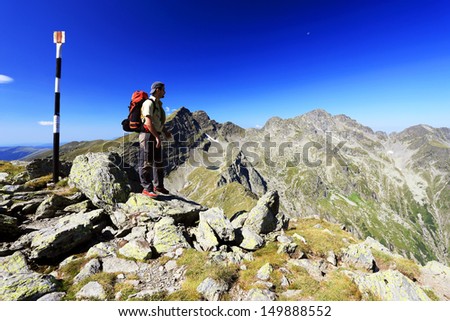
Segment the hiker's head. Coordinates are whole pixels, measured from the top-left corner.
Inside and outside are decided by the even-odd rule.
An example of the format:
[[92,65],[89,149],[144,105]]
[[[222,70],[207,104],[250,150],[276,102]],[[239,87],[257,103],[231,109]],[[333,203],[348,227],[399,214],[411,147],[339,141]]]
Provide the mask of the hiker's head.
[[151,94],[157,98],[164,98],[165,92],[165,87],[164,83],[160,82],[161,81],[157,81],[152,84],[150,94]]

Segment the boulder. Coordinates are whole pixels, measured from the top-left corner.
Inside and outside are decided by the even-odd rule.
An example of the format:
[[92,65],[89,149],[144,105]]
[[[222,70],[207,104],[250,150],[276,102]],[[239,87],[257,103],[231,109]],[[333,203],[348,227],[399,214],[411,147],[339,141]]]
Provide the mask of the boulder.
[[0,258],[0,301],[10,301],[35,300],[46,294],[57,290],[57,282],[53,276],[49,275],[43,275],[33,271],[29,268],[25,256],[20,252],[16,252],[10,256]]
[[103,287],[100,283],[93,281],[92,281],[88,283],[83,287],[82,287],[80,291],[76,293],[76,299],[80,300],[84,299],[105,300],[106,298],[106,293]]
[[235,235],[234,228],[230,221],[225,215],[222,209],[218,208],[212,208],[208,210],[200,213],[200,222],[204,221],[208,224],[220,240],[225,242],[229,242],[234,241]]
[[69,185],[77,188],[83,192],[92,202],[95,206],[111,211],[116,204],[126,202],[131,190],[126,173],[120,168],[121,162],[120,156],[115,153],[88,153],[76,157],[73,162],[69,177]]
[[122,259],[115,257],[107,257],[102,259],[102,262],[103,272],[108,273],[136,273],[139,269],[139,265],[135,262],[130,260]]
[[374,257],[369,247],[363,243],[358,244],[352,244],[347,248],[343,250],[341,259],[343,263],[346,263],[356,268],[359,268],[368,271],[376,271],[377,269]]
[[265,281],[269,280],[270,276],[270,275],[273,271],[273,267],[270,263],[266,263],[258,270],[257,274],[257,278],[260,280]]
[[189,248],[191,247],[185,238],[183,229],[181,227],[175,226],[175,220],[170,217],[164,217],[154,225],[154,235],[153,244],[158,253],[165,253],[170,252],[178,248]]
[[227,283],[222,280],[217,281],[209,277],[208,277],[200,283],[200,284],[197,288],[197,292],[199,292],[206,300],[211,301],[219,301],[224,293],[228,290],[229,287]]
[[147,214],[151,219],[156,221],[164,217],[171,217],[176,224],[180,223],[184,225],[193,225],[199,218],[200,211],[207,210],[202,205],[178,196],[166,196],[155,198],[150,198],[144,195],[132,193],[123,208],[123,210],[130,214],[136,213]]
[[450,268],[446,266],[441,263],[434,261],[430,261],[425,266],[420,268],[419,282],[424,285],[424,287],[431,289],[439,298],[441,300],[450,300]]
[[144,239],[142,238],[138,238],[140,239],[134,239],[129,242],[122,247],[119,251],[120,254],[128,258],[134,259],[137,260],[146,260],[151,258],[152,256],[152,250],[149,243]]
[[311,277],[319,282],[323,280],[327,272],[327,266],[324,260],[314,261],[316,260],[306,259],[289,259],[288,264],[294,265],[299,267],[304,268]]
[[63,214],[62,210],[67,206],[71,204],[72,201],[62,196],[55,194],[53,194],[42,202],[38,207],[36,211],[35,218],[36,219],[51,218],[57,216],[57,210],[61,214]]
[[249,291],[244,299],[246,301],[275,301],[276,297],[275,293],[269,290],[265,289],[254,288]]
[[101,271],[101,264],[99,260],[97,259],[91,259],[80,271],[75,277],[73,281],[74,285],[89,277]]
[[[53,173],[53,158],[46,158],[44,159],[35,159],[26,165],[26,170],[28,173],[29,179],[33,179],[41,177]],[[71,162],[63,162],[65,161],[59,163],[59,174],[64,177],[67,177],[69,174],[71,166]]]
[[91,240],[95,234],[96,230],[96,224],[100,223],[104,217],[104,210],[100,209],[86,213],[73,214],[57,220],[53,226],[39,230],[37,234],[33,237],[31,244],[31,258],[36,259],[42,259],[46,258],[51,259],[55,258],[70,251],[76,247],[81,245]]
[[278,216],[279,212],[279,196],[277,191],[268,191],[263,197],[259,199],[256,206],[249,212],[247,218],[244,223],[244,227],[247,227],[252,230],[258,234],[266,234],[282,228],[283,223],[280,222],[282,218]]
[[389,270],[371,274],[363,273],[353,273],[348,274],[357,285],[362,294],[374,296],[384,301],[430,301],[430,300],[423,290],[412,281],[398,271],[394,270]]
[[247,227],[243,227],[242,229],[238,229],[234,232],[236,232],[236,239],[235,241],[238,246],[244,249],[253,251],[263,247],[265,243],[264,239],[258,234],[251,229]]
[[205,251],[211,251],[219,246],[219,242],[213,230],[205,220],[200,220],[200,221],[195,234],[197,242],[199,243],[201,248]]

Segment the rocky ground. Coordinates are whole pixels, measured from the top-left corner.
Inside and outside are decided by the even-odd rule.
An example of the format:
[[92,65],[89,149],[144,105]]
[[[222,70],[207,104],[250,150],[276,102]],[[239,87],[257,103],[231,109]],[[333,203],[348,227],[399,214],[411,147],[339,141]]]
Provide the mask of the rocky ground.
[[126,173],[121,169],[121,158],[115,153],[90,153],[76,158],[71,167],[69,177],[54,186],[47,187],[51,177],[35,174],[31,168],[2,164],[0,182],[0,300],[448,300],[450,296],[450,269],[437,261],[421,266],[391,251],[372,238],[359,240],[339,226],[318,218],[291,219],[280,211],[280,198],[276,190],[266,190],[251,210],[227,216],[222,209],[214,207],[209,208],[178,195],[160,196],[155,200],[133,192]]

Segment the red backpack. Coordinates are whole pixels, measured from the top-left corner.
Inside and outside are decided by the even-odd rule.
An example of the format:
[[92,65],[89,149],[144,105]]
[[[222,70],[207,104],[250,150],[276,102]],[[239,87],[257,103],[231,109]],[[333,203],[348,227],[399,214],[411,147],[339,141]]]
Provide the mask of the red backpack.
[[149,97],[147,93],[143,91],[138,90],[133,92],[130,104],[128,107],[129,109],[129,113],[128,117],[122,121],[122,126],[124,131],[129,132],[143,132],[143,124],[141,118],[141,109],[142,105]]

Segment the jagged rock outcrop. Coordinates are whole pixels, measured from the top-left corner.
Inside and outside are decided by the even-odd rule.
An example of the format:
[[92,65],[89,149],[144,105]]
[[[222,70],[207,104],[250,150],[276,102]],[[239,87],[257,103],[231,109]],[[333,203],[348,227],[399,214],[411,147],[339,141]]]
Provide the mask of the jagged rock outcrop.
[[221,186],[233,182],[237,182],[242,185],[248,190],[260,197],[267,192],[267,184],[263,177],[257,172],[241,151],[239,153],[233,163],[223,172],[220,180],[218,184]]
[[87,154],[78,156],[74,159],[69,178],[69,184],[76,187],[84,193],[96,206],[110,210],[118,203],[122,203],[127,201],[129,194],[131,190],[126,173],[120,168],[121,159],[117,153],[88,153]]
[[269,191],[259,200],[257,204],[248,214],[245,220],[243,227],[246,227],[258,234],[266,234],[276,230],[279,230],[287,224],[286,219],[282,213],[279,213],[279,196],[277,191]]

